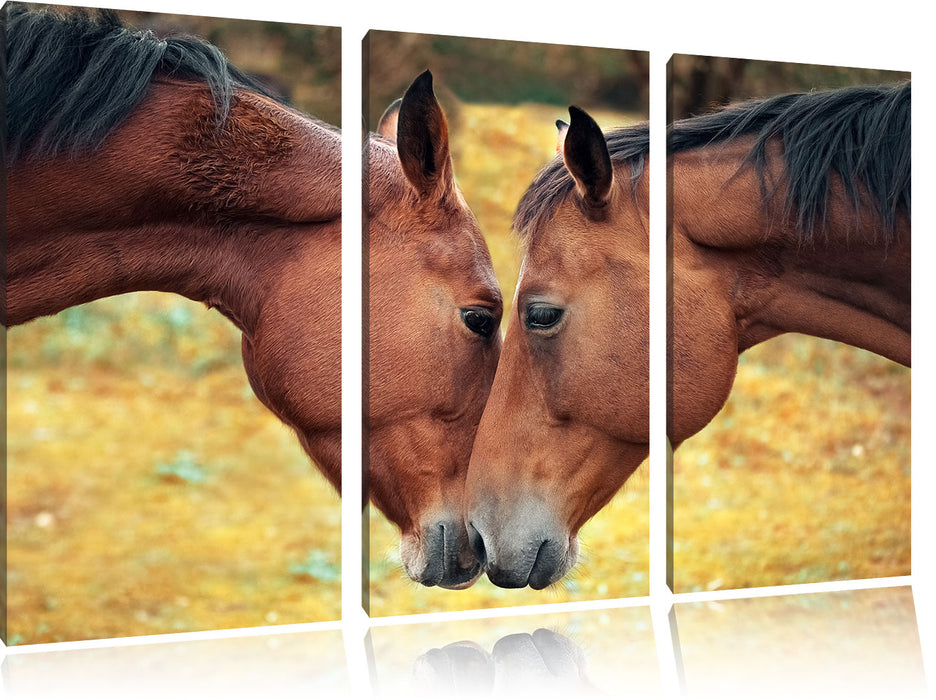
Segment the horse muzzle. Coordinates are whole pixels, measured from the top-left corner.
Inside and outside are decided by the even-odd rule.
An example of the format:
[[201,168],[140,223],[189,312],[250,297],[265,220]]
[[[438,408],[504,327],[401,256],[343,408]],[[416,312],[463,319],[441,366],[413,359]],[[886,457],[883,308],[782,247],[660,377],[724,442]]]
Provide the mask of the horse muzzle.
[[521,588],[527,586],[537,590],[545,588],[561,579],[576,563],[579,549],[578,538],[561,525],[541,506],[519,509],[517,514],[499,527],[494,525],[494,519],[481,512],[471,513],[468,525],[468,536],[475,555],[484,568],[490,581],[495,585],[504,588]]
[[401,539],[400,550],[403,567],[409,577],[416,582],[429,587],[434,586],[457,590],[469,587],[482,575],[482,567],[470,545],[462,519],[447,518],[434,521],[414,532],[404,533]]

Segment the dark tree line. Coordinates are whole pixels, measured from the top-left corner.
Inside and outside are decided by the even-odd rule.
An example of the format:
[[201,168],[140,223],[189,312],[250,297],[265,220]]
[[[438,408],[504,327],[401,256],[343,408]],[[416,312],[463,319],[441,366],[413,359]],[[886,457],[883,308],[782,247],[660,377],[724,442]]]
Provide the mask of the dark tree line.
[[910,78],[909,73],[895,71],[853,68],[718,57],[676,54],[670,61],[668,73],[670,119],[680,119],[708,112],[732,102],[784,93],[836,88],[860,84],[871,85],[898,83]]

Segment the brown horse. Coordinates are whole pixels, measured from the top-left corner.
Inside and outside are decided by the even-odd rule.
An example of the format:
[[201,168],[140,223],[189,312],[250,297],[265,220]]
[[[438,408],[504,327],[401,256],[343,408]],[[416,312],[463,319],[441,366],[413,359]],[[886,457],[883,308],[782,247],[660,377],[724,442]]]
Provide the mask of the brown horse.
[[492,382],[500,350],[501,296],[485,241],[454,180],[446,119],[433,91],[431,74],[427,71],[414,80],[402,99],[385,112],[377,134],[369,135],[367,164],[368,288],[368,369],[366,373],[368,465],[369,497],[402,532],[401,559],[408,576],[425,585],[459,589],[471,585],[482,571],[470,547],[463,519],[464,482],[474,435]]
[[[850,343],[910,365],[909,263],[909,84],[892,89],[857,89],[773,98],[672,124],[669,136],[670,216],[669,256],[668,435],[674,447],[706,425],[720,409],[730,392],[740,351],[784,332],[800,332]],[[608,501],[648,454],[647,175],[644,166],[649,147],[647,126],[616,131],[605,139],[589,117],[574,107],[562,154],[539,175],[519,204],[514,224],[528,246],[516,298],[517,317],[508,329],[501,361],[477,436],[468,476],[466,517],[474,546],[496,585],[541,588],[559,579],[576,561],[578,529]]]
[[340,327],[341,133],[278,102],[227,62],[216,47],[188,36],[163,39],[123,27],[115,14],[33,12],[7,5],[6,271],[3,322],[9,327],[105,296],[143,290],[175,292],[220,310],[243,334],[242,355],[251,386],[264,405],[295,429],[304,448],[334,486],[340,487]]
[[561,578],[577,561],[579,528],[605,504],[647,455],[649,438],[649,387],[648,342],[649,295],[648,176],[643,167],[648,135],[647,126],[621,130],[606,139],[592,117],[572,106],[569,129],[560,132],[560,155],[539,174],[520,202],[514,222],[526,248],[515,298],[516,317],[509,323],[495,380],[476,438],[467,480],[467,518],[474,548],[486,566],[489,579],[498,586],[543,588]]

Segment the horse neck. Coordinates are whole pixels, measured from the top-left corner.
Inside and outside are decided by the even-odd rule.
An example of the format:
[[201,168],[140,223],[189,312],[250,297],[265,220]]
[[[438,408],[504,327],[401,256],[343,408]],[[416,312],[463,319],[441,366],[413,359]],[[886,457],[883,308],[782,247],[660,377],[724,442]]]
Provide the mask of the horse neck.
[[267,283],[286,250],[295,250],[311,231],[340,227],[340,134],[250,92],[237,95],[223,129],[215,131],[211,100],[204,86],[166,81],[152,83],[148,98],[94,153],[75,158],[27,159],[7,167],[7,288],[5,325],[14,325],[105,296],[141,290],[172,291],[219,308],[244,330],[252,326]]
[[117,294],[145,290],[173,292],[218,308],[242,330],[249,332],[254,326],[266,292],[266,279],[276,279],[274,250],[284,247],[280,239],[287,235],[286,230],[265,232],[261,238],[201,225],[177,223],[145,223],[116,228],[97,228],[79,231],[54,231],[31,237],[18,237],[10,241],[7,264],[7,325],[16,325],[43,315],[55,314],[68,307]]
[[688,256],[696,270],[700,265],[711,270],[713,283],[725,295],[737,322],[738,352],[785,332],[801,333],[843,342],[872,351],[909,367],[910,363],[910,224],[908,215],[899,216],[895,231],[884,232],[876,213],[864,205],[859,212],[833,187],[827,218],[806,238],[783,211],[783,192],[779,191],[764,209],[752,174],[712,179],[711,172],[694,178],[674,161],[673,211],[675,254]]
[[822,244],[803,249],[795,247],[783,249],[761,248],[761,260],[766,253],[777,274],[767,293],[751,294],[752,270],[763,269],[758,261],[739,268],[736,287],[739,300],[745,294],[754,299],[760,296],[762,300],[755,312],[739,316],[741,350],[780,332],[798,332],[839,341],[866,349],[908,366],[910,361],[909,235],[890,247],[874,244],[855,245],[842,242]]

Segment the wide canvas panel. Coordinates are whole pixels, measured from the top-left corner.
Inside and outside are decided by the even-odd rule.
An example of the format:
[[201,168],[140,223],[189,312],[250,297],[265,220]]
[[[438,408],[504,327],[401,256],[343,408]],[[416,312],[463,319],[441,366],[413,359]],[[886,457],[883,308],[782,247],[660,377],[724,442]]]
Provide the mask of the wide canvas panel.
[[[590,452],[604,455],[597,479],[629,474],[641,460],[626,464],[616,445],[610,458],[597,446],[618,428],[596,427],[584,444],[572,424],[597,404],[627,419],[627,409],[600,398],[604,389],[635,382],[636,425],[646,427],[645,354],[629,373],[624,370],[554,416],[561,435],[523,436],[523,411],[535,412],[534,400],[519,400],[506,417],[480,422],[491,452],[536,440],[538,449],[556,440],[555,454],[573,444],[570,456],[538,455],[524,447],[496,465],[472,440],[492,377],[500,337],[505,331],[499,377],[512,344],[510,326],[520,332],[528,311],[515,307],[518,279],[544,273],[535,256],[523,263],[525,243],[512,228],[517,205],[539,170],[551,162],[562,168],[559,121],[570,122],[570,104],[586,110],[602,131],[647,121],[649,55],[641,52],[377,31],[370,31],[364,41],[364,111],[370,136],[365,157],[365,483],[369,483],[371,500],[365,525],[365,608],[374,616],[626,597],[648,593],[648,476],[646,462],[581,531],[579,563],[569,573],[542,589],[533,559],[554,545],[537,542],[523,570],[493,586],[491,571],[477,573],[479,548],[489,564],[498,556],[483,523],[472,522],[465,478],[474,478],[474,490],[494,489],[496,505],[487,506],[507,522],[501,535],[506,540],[524,538],[520,521],[539,509],[575,509]],[[596,291],[590,271],[555,293],[576,308],[565,316],[605,330],[617,313],[633,314],[631,339],[646,341],[647,303],[615,291],[596,292],[587,310],[582,290]],[[535,394],[562,374],[583,388],[620,365],[614,355],[619,328],[590,342],[587,353],[567,352],[546,378],[530,379]],[[556,253],[568,256],[567,270],[555,273],[556,291],[576,261],[616,259],[628,232],[618,237],[593,221],[596,230],[560,244]],[[444,169],[431,143],[444,131],[458,190],[433,199],[433,183],[419,173]],[[494,304],[479,291],[494,270],[503,310],[488,329],[474,327],[464,308],[478,306],[485,315]],[[446,122],[419,114],[434,95]],[[630,174],[615,173],[622,201],[630,201]],[[433,572],[433,557],[463,565],[462,580],[439,563]],[[381,122],[382,115],[403,96],[399,121]],[[635,262],[632,278],[646,286],[646,257]],[[415,174],[407,181],[401,171],[408,150]],[[573,340],[596,332],[585,327],[565,335]],[[457,247],[475,232],[470,252]],[[444,411],[447,391],[458,410]],[[630,232],[638,246],[646,230]]]
[[[837,321],[849,315],[848,305],[875,310],[890,291],[876,291],[889,274],[903,280],[909,312],[909,244],[887,239],[873,209],[866,205],[849,240],[829,258],[826,219],[820,218],[815,235],[793,244],[792,226],[774,214],[748,216],[749,208],[737,199],[741,186],[722,185],[717,169],[753,143],[749,135],[739,146],[729,139],[687,152],[680,162],[670,149],[669,334],[668,419],[670,439],[683,440],[690,419],[705,426],[679,445],[672,457],[672,584],[676,593],[907,575],[910,571],[910,399],[909,314],[906,319],[906,361],[870,351],[881,338],[903,336],[898,324],[863,317],[848,340]],[[668,72],[669,120],[683,139],[677,121],[714,113],[722,106],[783,95],[870,85],[899,85],[909,80],[910,73],[675,54]],[[777,291],[770,302],[774,320],[751,322],[763,294],[750,285],[760,279],[762,291],[776,279],[793,280],[798,274],[814,292]],[[737,311],[738,345],[756,344],[737,358],[737,375],[732,378],[732,351],[718,348],[728,327],[719,313],[726,300],[736,309],[746,302],[752,310]],[[704,238],[704,224],[716,209],[722,221],[719,236],[745,238],[748,243],[710,243],[706,253],[689,253],[685,240]],[[700,418],[720,376],[731,387],[725,403]],[[764,193],[786,192],[787,178],[775,169],[766,182]],[[692,173],[727,192],[715,206]],[[810,127],[793,128],[777,152],[790,149],[797,138],[810,138]],[[854,273],[861,281],[857,292],[843,293],[835,280]],[[806,322],[810,309],[843,302],[818,322]],[[867,140],[894,138],[883,128],[865,130]],[[673,377],[694,361],[693,381]],[[753,164],[740,172],[735,182],[753,181]],[[793,308],[805,298],[803,310],[791,321],[783,309]],[[783,334],[760,343],[745,336]],[[713,273],[719,281],[706,286],[699,279]],[[761,191],[750,187],[750,201],[759,201]],[[888,265],[903,265],[904,272],[888,273]],[[890,166],[880,157],[874,165],[881,171]],[[731,282],[734,269],[748,270]],[[848,92],[843,100],[852,104],[858,99]],[[695,218],[686,215],[698,201]]]
[[[332,620],[340,619],[340,501],[336,491],[310,461],[293,431],[259,401],[245,374],[241,335],[259,342],[260,336],[220,299],[200,303],[176,294],[145,290],[85,303],[7,330],[5,644],[14,645]],[[279,236],[295,225],[298,235],[314,235],[271,207],[253,215],[237,195],[260,188],[270,172],[260,152],[266,142],[258,135],[275,117],[263,116],[241,133],[236,89],[228,122],[217,131],[220,146],[205,145],[201,161],[198,142],[184,142],[188,121],[150,107],[151,86],[134,113],[152,123],[138,139],[141,153],[111,156],[129,189],[177,166],[182,177],[203,177],[202,201],[168,211],[167,195],[155,181],[148,196],[156,223],[141,235],[157,237],[182,229],[194,238],[227,240],[245,262],[227,283],[234,287],[255,271],[250,264],[286,250]],[[340,32],[338,28],[122,11],[116,15],[126,26],[164,36],[183,34],[200,37],[217,47],[229,61],[277,99],[267,104],[277,119],[295,110],[340,125]],[[26,167],[16,160],[7,169],[8,219],[5,262],[10,261],[10,287],[4,291],[11,312],[22,294],[14,284],[14,254],[31,236],[62,236],[49,261],[53,266],[82,255],[88,229],[97,226],[113,239],[114,262],[120,265],[122,239],[135,235],[122,217],[136,205],[143,220],[148,206],[126,200],[111,213],[96,211],[96,198],[108,196],[94,178],[108,179],[108,167],[93,169],[93,155],[77,155],[75,168],[50,159],[45,179],[32,191],[13,190]],[[335,256],[321,279],[332,279],[310,308],[293,310],[309,337],[316,338],[323,320],[338,329],[340,261]],[[73,190],[86,192],[86,200],[61,204],[63,220],[42,231],[20,231],[13,223],[35,209],[57,213],[47,183],[74,176]],[[337,399],[338,362],[333,363],[329,388],[319,379],[291,381],[291,389]],[[178,138],[195,150],[188,163],[170,164],[159,144]],[[252,353],[257,364],[282,351],[287,368],[296,349],[274,338]],[[223,256],[227,242],[203,254],[210,265],[195,276],[179,273],[188,286],[209,282],[213,255]],[[105,74],[96,80],[108,100],[120,94]],[[280,285],[279,273],[270,269],[265,284]],[[62,118],[79,117],[81,99]],[[150,264],[173,258],[170,246]],[[338,241],[340,218],[327,235]],[[235,175],[238,161],[254,169]],[[244,149],[237,136],[245,134],[252,145]],[[10,65],[11,90],[19,75]],[[7,45],[15,38],[7,25]]]

